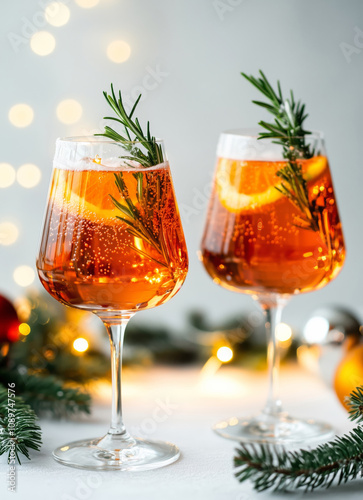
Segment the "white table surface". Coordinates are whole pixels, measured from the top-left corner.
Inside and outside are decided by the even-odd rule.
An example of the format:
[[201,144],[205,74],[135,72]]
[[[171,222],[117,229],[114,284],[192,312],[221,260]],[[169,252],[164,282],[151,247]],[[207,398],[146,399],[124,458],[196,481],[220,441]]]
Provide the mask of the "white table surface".
[[[139,370],[126,370],[124,376],[124,407],[125,421],[129,431],[154,439],[164,439],[175,443],[181,448],[182,456],[175,464],[157,470],[142,472],[89,472],[65,467],[55,462],[51,457],[52,449],[73,440],[101,436],[107,431],[110,399],[110,388],[106,383],[97,385],[91,417],[75,418],[71,421],[40,420],[43,433],[43,445],[40,453],[32,453],[32,459],[17,467],[17,491],[13,493],[7,491],[7,480],[8,466],[3,456],[0,462],[0,500],[15,498],[31,500],[89,500],[98,499],[143,500],[170,499],[247,500],[271,498],[275,500],[286,499],[286,495],[254,492],[250,483],[239,484],[234,477],[232,464],[234,443],[219,437],[211,431],[211,425],[221,418],[257,412],[266,394],[265,373],[248,371],[226,366],[212,377],[202,378],[200,370],[193,368],[155,368]],[[317,378],[294,366],[283,368],[281,388],[285,409],[298,416],[318,418],[332,422],[339,432],[345,432],[351,428],[347,415],[332,392]],[[338,488],[306,494],[299,492],[289,498],[310,498],[336,500],[346,498],[357,500],[363,498],[363,479]],[[164,421],[157,423],[151,419],[154,409],[161,405],[159,401],[173,405]]]

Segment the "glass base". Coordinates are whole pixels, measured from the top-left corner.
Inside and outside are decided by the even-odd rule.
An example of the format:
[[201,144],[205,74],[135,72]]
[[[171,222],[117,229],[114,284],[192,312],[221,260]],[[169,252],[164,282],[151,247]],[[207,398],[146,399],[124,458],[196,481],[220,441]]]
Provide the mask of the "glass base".
[[310,444],[314,442],[327,440],[334,435],[334,429],[327,423],[316,421],[312,419],[302,420],[292,417],[285,413],[273,414],[261,413],[260,415],[250,418],[238,418],[234,417],[216,424],[213,429],[217,434],[225,438],[245,443],[275,444],[292,446],[305,444]]
[[148,470],[166,466],[176,461],[180,455],[179,449],[171,443],[159,441],[153,441],[139,438],[123,437],[122,439],[118,436],[108,434],[104,438],[100,439],[82,440],[73,442],[58,448],[53,451],[53,456],[55,460],[64,465],[77,468],[91,470],[101,470],[140,471]]

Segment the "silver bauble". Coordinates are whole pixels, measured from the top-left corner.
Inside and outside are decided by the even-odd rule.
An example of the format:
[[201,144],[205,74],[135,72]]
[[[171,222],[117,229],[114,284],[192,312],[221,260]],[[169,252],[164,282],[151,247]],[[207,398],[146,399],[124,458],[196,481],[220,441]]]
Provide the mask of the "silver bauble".
[[317,362],[317,372],[328,386],[332,386],[335,373],[338,365],[345,353],[353,347],[363,341],[360,322],[356,316],[350,311],[340,306],[326,306],[315,310],[305,325],[303,332],[303,341],[310,346],[319,346],[319,351]]

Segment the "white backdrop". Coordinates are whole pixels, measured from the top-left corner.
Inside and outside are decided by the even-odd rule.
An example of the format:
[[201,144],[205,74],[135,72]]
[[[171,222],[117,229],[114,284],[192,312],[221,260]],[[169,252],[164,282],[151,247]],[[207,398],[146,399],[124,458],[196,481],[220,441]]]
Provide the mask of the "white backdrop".
[[[362,129],[363,29],[363,3],[358,0],[216,0],[99,0],[93,8],[81,8],[81,0],[64,0],[70,11],[70,22],[59,28],[44,22],[45,0],[20,0],[1,3],[1,26],[0,163],[10,163],[16,170],[24,163],[35,163],[42,171],[42,181],[32,189],[23,188],[16,182],[7,188],[0,188],[0,223],[11,222],[19,228],[19,238],[11,245],[0,244],[0,291],[13,298],[27,291],[14,283],[13,272],[18,265],[29,265],[34,268],[50,176],[55,140],[58,136],[81,135],[99,129],[107,109],[102,93],[112,82],[130,96],[136,96],[142,90],[145,96],[138,113],[142,119],[150,119],[154,134],[165,139],[186,234],[190,257],[190,271],[185,285],[175,298],[161,308],[139,314],[141,320],[180,323],[191,308],[203,309],[213,318],[222,318],[253,307],[249,297],[232,293],[214,285],[198,261],[197,254],[206,211],[206,196],[214,167],[215,151],[218,135],[223,129],[254,126],[261,117],[261,110],[251,103],[257,92],[239,75],[240,71],[255,74],[260,67],[273,82],[279,77],[286,91],[290,88],[307,103],[309,114],[308,127],[324,131],[349,255],[341,275],[326,288],[316,293],[294,298],[286,308],[285,321],[300,327],[308,315],[321,304],[338,303],[359,309],[361,304],[363,228],[361,223],[363,173],[361,153]],[[64,99],[76,99],[84,112],[76,124],[63,125],[56,116],[57,104]],[[30,36],[38,30],[46,30],[54,36],[56,45],[52,54],[42,57],[31,51]],[[34,120],[28,127],[20,128],[11,125],[8,116],[9,108],[18,103],[27,103],[34,110]],[[107,46],[114,40],[124,40],[132,48],[128,61],[117,65],[106,57]]]

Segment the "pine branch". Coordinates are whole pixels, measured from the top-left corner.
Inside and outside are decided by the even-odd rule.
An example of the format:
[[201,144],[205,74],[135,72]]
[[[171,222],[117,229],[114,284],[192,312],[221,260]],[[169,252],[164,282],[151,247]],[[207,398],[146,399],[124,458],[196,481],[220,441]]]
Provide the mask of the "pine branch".
[[14,463],[15,457],[19,464],[21,463],[19,455],[21,454],[30,460],[29,450],[34,450],[39,451],[41,444],[41,429],[36,423],[37,417],[34,411],[29,405],[25,403],[21,397],[12,397],[13,392],[10,392],[10,398],[6,387],[0,385],[0,456],[6,452],[8,455],[8,463]]
[[265,109],[274,116],[273,124],[260,120],[259,125],[266,130],[259,134],[259,139],[267,138],[274,139],[273,143],[281,145],[283,149],[283,155],[288,161],[287,165],[279,170],[277,174],[282,180],[281,184],[275,188],[289,199],[302,214],[298,219],[299,225],[306,229],[318,231],[320,227],[320,213],[309,199],[307,184],[302,172],[301,164],[299,160],[308,159],[314,156],[314,152],[306,142],[306,137],[312,133],[304,129],[304,122],[308,116],[305,112],[305,105],[299,101],[295,101],[294,94],[290,90],[290,98],[284,98],[279,81],[277,83],[277,90],[276,92],[260,69],[260,79],[240,73],[267,98],[269,102],[253,101],[253,103]]
[[[268,445],[262,445],[258,446],[241,444],[234,459],[234,465],[238,469],[235,474],[239,481],[252,480],[255,489],[260,492],[269,489],[275,491],[288,490],[294,488],[303,488],[308,492],[320,487],[328,488],[336,481],[338,485],[362,476],[363,466],[363,427],[359,425],[350,432],[327,443],[323,444],[312,450],[287,451],[280,448]],[[349,395],[350,418],[359,424],[363,424],[363,385]]]
[[26,375],[19,374],[19,372],[13,370],[9,372],[0,371],[0,382],[5,385],[8,383],[15,383],[16,391],[29,406],[35,411],[37,415],[46,414],[50,414],[55,417],[63,417],[78,413],[90,414],[90,395],[81,391],[77,388],[72,388],[66,387],[54,377],[50,376]]
[[358,424],[363,422],[363,386],[358,386],[349,396],[345,398],[350,410],[349,413],[349,419],[353,421],[357,421]]

